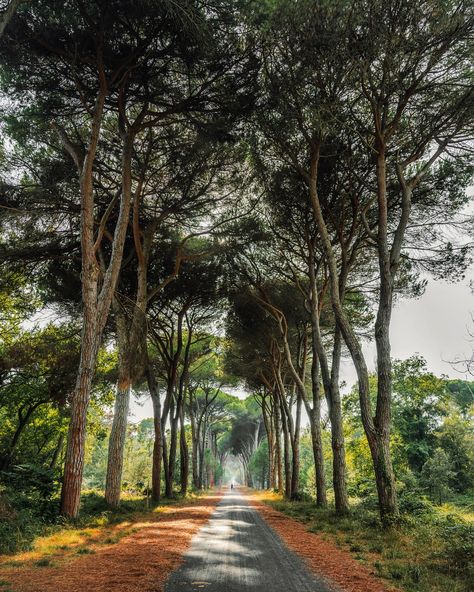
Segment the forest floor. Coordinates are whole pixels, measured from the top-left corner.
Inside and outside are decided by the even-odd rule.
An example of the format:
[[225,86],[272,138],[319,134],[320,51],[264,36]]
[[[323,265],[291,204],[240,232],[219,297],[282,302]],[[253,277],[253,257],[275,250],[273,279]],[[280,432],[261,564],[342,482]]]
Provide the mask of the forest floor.
[[221,496],[218,491],[201,496],[158,507],[153,511],[132,513],[122,522],[101,525],[99,519],[97,525],[83,528],[66,527],[48,536],[38,538],[30,551],[0,558],[0,592],[163,592],[165,579],[179,566],[193,536],[209,519]]
[[[163,592],[167,578],[183,564],[183,556],[189,548],[194,535],[208,522],[222,496],[218,492],[160,507],[156,510],[132,515],[123,522],[81,529],[65,528],[49,536],[36,540],[32,551],[5,557],[0,562],[0,592],[128,592]],[[258,510],[259,517],[252,520],[253,525],[262,528],[261,518],[277,533],[287,547],[301,557],[311,572],[328,583],[329,587],[347,592],[386,592],[392,588],[377,577],[375,571],[361,564],[346,550],[321,535],[309,532],[304,524],[283,514],[264,503],[270,495],[245,490],[243,504],[249,504]],[[190,590],[205,588],[205,582],[192,582]]]

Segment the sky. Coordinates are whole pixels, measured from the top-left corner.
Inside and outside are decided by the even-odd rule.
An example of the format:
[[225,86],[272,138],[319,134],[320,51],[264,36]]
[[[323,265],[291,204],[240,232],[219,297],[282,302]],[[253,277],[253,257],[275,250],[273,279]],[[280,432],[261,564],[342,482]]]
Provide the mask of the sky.
[[[426,358],[428,370],[437,375],[444,374],[454,378],[464,378],[466,375],[455,370],[451,363],[455,359],[469,356],[474,345],[469,339],[469,329],[474,332],[474,294],[469,285],[470,280],[474,280],[474,265],[462,282],[454,283],[430,280],[423,295],[417,299],[401,299],[397,301],[393,312],[391,328],[392,359],[405,359],[417,353]],[[153,415],[151,401],[143,398],[140,404],[133,400],[130,410],[130,420],[136,422]],[[350,359],[345,357],[341,365],[341,380],[345,381],[349,387],[356,382],[356,374]],[[364,348],[367,364],[371,370],[375,369],[375,344],[366,342]]]
[[[463,282],[451,283],[443,281],[430,281],[423,296],[417,299],[401,299],[396,304],[392,315],[391,334],[392,359],[405,359],[417,353],[425,358],[430,371],[438,375],[445,374],[454,378],[462,378],[466,376],[454,368],[451,362],[456,359],[469,356],[474,344],[469,341],[469,330],[474,331],[474,322],[471,317],[474,313],[474,295],[469,285],[469,278],[474,279],[474,267]],[[345,359],[341,371],[341,378],[351,384],[355,382],[356,375],[350,360]],[[375,369],[375,344],[366,342],[364,349],[368,365],[371,369]]]

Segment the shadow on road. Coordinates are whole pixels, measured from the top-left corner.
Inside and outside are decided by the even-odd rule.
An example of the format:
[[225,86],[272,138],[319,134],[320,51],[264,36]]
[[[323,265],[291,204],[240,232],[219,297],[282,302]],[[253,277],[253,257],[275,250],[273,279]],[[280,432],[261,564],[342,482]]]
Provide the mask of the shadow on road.
[[328,585],[311,574],[300,558],[287,548],[276,533],[266,524],[257,511],[249,506],[243,496],[234,490],[228,492],[215,510],[209,523],[201,529],[194,539],[191,548],[186,554],[184,563],[169,579],[165,587],[166,592],[189,592],[193,591],[226,592],[327,592],[331,590]]

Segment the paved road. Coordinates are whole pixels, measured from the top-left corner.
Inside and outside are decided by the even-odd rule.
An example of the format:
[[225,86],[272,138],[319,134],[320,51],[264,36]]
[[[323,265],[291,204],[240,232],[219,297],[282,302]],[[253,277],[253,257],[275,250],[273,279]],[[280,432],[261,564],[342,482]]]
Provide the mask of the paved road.
[[226,493],[214,512],[210,521],[194,538],[190,549],[185,555],[184,564],[169,577],[165,588],[165,592],[189,592],[193,591],[210,592],[331,592],[329,587],[310,573],[300,558],[287,548],[279,537],[264,521],[256,510],[250,507],[243,496],[234,490]]

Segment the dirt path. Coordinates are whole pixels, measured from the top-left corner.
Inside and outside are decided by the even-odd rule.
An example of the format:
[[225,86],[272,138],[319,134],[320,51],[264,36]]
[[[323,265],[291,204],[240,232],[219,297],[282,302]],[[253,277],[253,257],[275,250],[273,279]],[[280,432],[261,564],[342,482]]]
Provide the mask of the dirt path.
[[338,548],[318,535],[308,532],[303,524],[285,516],[259,501],[258,496],[247,492],[234,492],[227,492],[220,504],[221,496],[216,494],[200,498],[191,505],[170,506],[133,524],[134,532],[113,545],[97,546],[93,554],[76,556],[71,561],[61,560],[61,550],[53,560],[55,567],[10,567],[0,564],[0,592],[190,592],[201,590],[212,592],[329,592],[336,590],[347,592],[388,592],[389,588],[351,557],[349,553]]

